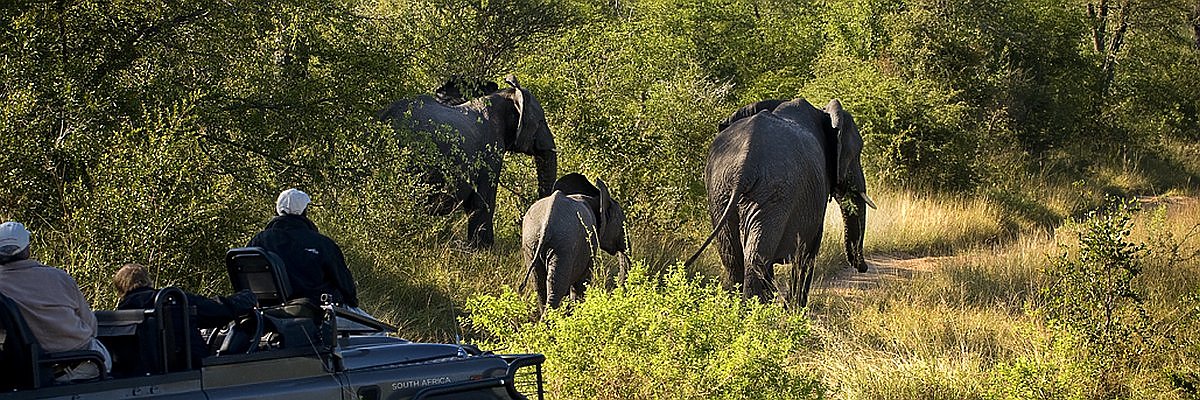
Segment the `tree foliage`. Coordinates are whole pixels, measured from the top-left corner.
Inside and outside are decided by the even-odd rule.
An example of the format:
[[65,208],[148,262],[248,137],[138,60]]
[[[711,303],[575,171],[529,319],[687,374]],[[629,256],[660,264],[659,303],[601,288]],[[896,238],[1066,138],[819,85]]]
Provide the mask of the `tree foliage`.
[[489,341],[480,344],[488,348],[544,352],[547,357],[547,390],[558,398],[618,398],[641,399],[666,398],[775,399],[821,398],[823,391],[813,374],[792,357],[810,333],[804,316],[786,311],[781,304],[744,303],[738,295],[722,290],[715,281],[691,278],[679,265],[671,268],[660,280],[650,275],[643,264],[632,269],[627,284],[611,293],[589,292],[587,301],[573,304],[569,312],[550,310],[541,321],[528,322],[537,307],[530,297],[507,291],[499,296],[478,296],[468,303],[467,325]]
[[[573,0],[214,0],[176,1],[16,0],[0,5],[0,128],[13,142],[0,148],[0,217],[25,221],[36,230],[42,258],[71,268],[92,293],[106,291],[108,274],[126,260],[154,264],[162,282],[219,291],[221,251],[242,243],[270,216],[270,200],[283,188],[300,185],[318,198],[314,218],[365,254],[354,268],[362,272],[400,253],[452,239],[453,220],[421,214],[423,188],[408,172],[430,160],[410,138],[376,122],[373,115],[394,100],[428,92],[450,76],[493,80],[512,71],[544,104],[560,151],[560,170],[604,178],[629,204],[631,218],[651,230],[697,236],[705,225],[701,171],[717,121],[744,104],[768,98],[807,97],[817,105],[839,97],[862,128],[866,143],[863,158],[872,185],[905,185],[966,192],[1003,183],[1021,169],[1062,168],[1087,174],[1117,153],[1156,156],[1171,171],[1195,177],[1170,159],[1174,144],[1200,136],[1200,58],[1194,1],[972,0],[958,3],[930,0],[630,0],[597,2]],[[499,211],[504,219],[517,219],[534,191],[530,159],[508,156]],[[1109,42],[1122,31],[1121,45],[1094,46],[1098,32]],[[515,238],[514,227],[501,225],[498,233]]]

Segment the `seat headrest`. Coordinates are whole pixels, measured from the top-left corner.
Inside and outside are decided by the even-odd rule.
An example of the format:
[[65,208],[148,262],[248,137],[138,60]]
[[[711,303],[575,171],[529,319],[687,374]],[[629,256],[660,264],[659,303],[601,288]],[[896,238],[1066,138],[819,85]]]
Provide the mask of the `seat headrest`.
[[260,247],[244,247],[229,250],[226,255],[226,265],[234,291],[249,290],[257,296],[260,306],[267,307],[285,303],[291,296],[291,288],[282,259],[275,254]]

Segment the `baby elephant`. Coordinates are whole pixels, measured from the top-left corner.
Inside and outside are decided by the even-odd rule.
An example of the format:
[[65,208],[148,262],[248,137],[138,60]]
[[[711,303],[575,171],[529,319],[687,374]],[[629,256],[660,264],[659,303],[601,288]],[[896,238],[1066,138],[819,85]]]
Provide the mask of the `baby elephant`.
[[623,279],[629,266],[623,211],[616,201],[611,200],[607,186],[598,178],[594,186],[583,174],[571,173],[555,181],[552,194],[535,202],[523,218],[522,231],[522,246],[525,262],[529,269],[526,273],[526,281],[531,271],[535,275],[539,302],[543,308],[548,304],[552,308],[557,308],[570,288],[574,297],[582,298],[587,284],[592,276],[591,269],[598,254],[597,248],[618,256],[620,267],[619,281]]

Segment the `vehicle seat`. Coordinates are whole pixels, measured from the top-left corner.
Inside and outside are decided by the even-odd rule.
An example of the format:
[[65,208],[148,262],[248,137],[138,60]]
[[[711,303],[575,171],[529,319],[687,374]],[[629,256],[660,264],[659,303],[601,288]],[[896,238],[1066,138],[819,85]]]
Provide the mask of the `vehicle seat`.
[[158,374],[188,370],[195,365],[190,349],[192,336],[189,316],[194,312],[188,303],[186,295],[178,288],[168,287],[157,291],[154,309],[137,310],[95,311],[98,324],[98,337],[109,350],[113,360],[113,375],[121,377]]
[[35,389],[52,384],[54,380],[54,367],[62,365],[71,365],[89,361],[99,366],[100,374],[99,379],[107,379],[107,373],[104,369],[104,359],[100,352],[89,350],[81,350],[51,353],[43,351],[27,324],[16,303],[8,297],[0,293],[0,331],[3,335],[2,344],[3,348],[0,352],[0,390]]
[[229,250],[226,255],[226,266],[234,291],[249,290],[257,296],[259,306],[265,308],[283,305],[290,299],[292,292],[289,279],[283,261],[275,254],[260,247],[244,247]]
[[[218,354],[239,353],[245,347],[244,336],[266,335],[269,340],[262,342],[280,348],[312,345],[323,316],[321,308],[306,298],[292,299],[292,290],[283,261],[274,253],[259,247],[243,247],[229,250],[226,255],[226,265],[234,291],[249,290],[258,297],[260,312],[258,318],[244,321],[240,329],[231,329]],[[262,337],[250,338],[256,346]]]

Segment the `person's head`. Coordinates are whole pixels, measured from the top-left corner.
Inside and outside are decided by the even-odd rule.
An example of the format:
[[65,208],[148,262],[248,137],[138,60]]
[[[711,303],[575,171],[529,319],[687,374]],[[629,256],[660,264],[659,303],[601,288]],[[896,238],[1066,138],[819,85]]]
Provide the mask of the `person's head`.
[[30,233],[23,225],[17,222],[8,221],[0,225],[0,263],[6,263],[30,258]]
[[144,287],[151,287],[152,283],[146,268],[138,264],[127,264],[116,272],[113,279],[113,283],[119,294],[123,296],[132,290]]
[[311,200],[310,196],[304,192],[294,188],[290,188],[280,193],[276,203],[276,209],[277,215],[305,215],[307,206],[310,204]]

